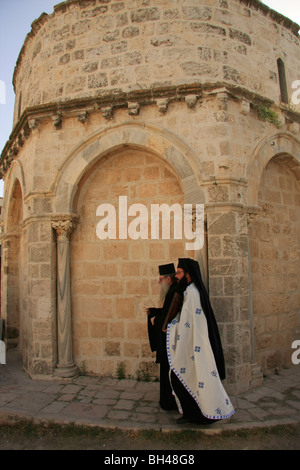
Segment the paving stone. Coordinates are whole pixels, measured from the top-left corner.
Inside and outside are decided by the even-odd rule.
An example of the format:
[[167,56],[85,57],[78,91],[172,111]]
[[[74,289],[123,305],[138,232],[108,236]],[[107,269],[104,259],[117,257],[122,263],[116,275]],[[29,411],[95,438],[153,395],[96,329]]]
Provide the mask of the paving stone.
[[[85,378],[85,382],[79,377],[68,383],[63,382],[33,381],[25,375],[21,367],[5,374],[5,381],[0,374],[0,422],[8,416],[16,416],[41,419],[50,419],[55,421],[85,423],[104,426],[114,426],[122,428],[167,430],[171,429],[180,430],[175,420],[181,416],[179,412],[175,411],[166,412],[159,407],[159,383],[149,382],[139,382],[134,380],[100,379],[95,377]],[[267,425],[273,425],[300,422],[300,368],[284,375],[284,386],[280,382],[281,378],[277,376],[262,386],[239,395],[231,397],[236,410],[235,414],[229,419],[214,424],[213,430],[236,429]],[[294,383],[296,377],[299,383]]]
[[115,406],[114,407],[115,409],[130,410],[132,409],[135,403],[133,400],[119,400]]

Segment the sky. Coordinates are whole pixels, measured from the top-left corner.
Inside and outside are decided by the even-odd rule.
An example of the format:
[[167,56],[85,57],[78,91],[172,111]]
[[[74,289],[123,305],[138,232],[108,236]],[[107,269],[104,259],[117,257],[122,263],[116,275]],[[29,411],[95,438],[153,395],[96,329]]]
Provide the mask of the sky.
[[[14,106],[14,101],[15,97],[12,84],[12,79],[15,65],[26,36],[31,31],[31,23],[36,19],[44,12],[50,14],[53,12],[53,6],[63,0],[0,0],[0,105],[0,155],[6,143],[12,130]],[[266,5],[284,15],[300,25],[300,0],[262,0]],[[3,197],[3,181],[0,180],[0,197]]]

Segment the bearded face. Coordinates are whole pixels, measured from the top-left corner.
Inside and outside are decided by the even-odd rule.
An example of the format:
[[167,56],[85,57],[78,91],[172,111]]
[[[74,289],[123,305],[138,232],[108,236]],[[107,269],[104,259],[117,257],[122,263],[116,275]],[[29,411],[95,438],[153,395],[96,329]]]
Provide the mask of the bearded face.
[[170,287],[170,286],[167,281],[167,278],[164,278],[160,283],[161,288],[160,293],[160,300],[163,305],[163,303],[164,301],[167,293]]
[[184,274],[180,280],[178,282],[179,285],[183,292],[185,290],[188,284],[188,281],[186,275]]

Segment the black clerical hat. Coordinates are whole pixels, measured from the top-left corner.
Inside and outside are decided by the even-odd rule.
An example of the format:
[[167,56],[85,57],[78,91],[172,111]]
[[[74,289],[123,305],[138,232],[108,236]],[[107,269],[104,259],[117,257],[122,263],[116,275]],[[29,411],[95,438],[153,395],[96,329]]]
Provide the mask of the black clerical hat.
[[171,264],[161,265],[159,267],[159,274],[162,275],[167,275],[175,273],[175,267],[173,263],[169,263]]
[[178,258],[178,265],[177,267],[181,269],[185,269],[186,267],[186,258]]

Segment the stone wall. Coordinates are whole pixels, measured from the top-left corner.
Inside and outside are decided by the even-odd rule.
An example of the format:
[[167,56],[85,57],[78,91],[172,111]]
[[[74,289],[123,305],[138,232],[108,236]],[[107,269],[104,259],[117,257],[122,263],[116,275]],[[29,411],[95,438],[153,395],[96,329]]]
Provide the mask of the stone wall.
[[299,78],[299,57],[291,52],[299,42],[296,32],[297,26],[271,13],[268,8],[263,8],[258,1],[220,0],[183,0],[174,2],[166,0],[156,2],[131,0],[123,2],[89,0],[85,1],[72,0],[56,6],[54,14],[41,16],[35,23],[23,46],[14,75],[16,98],[15,122],[27,107],[91,96],[106,100],[109,94],[115,95],[152,89],[154,93],[158,88],[199,83],[203,86],[218,83],[225,83],[244,88],[276,101],[279,97],[277,59],[284,60],[288,84]]
[[[7,339],[22,350],[24,366],[31,375],[72,376],[79,368],[92,373],[114,375],[119,364],[124,361],[127,374],[134,375],[141,368],[155,375],[155,364],[148,344],[144,307],[158,304],[157,265],[188,255],[200,261],[221,333],[226,362],[227,377],[226,386],[229,392],[246,390],[261,379],[262,371],[287,364],[291,329],[296,331],[299,312],[299,244],[297,211],[299,203],[299,113],[281,102],[277,66],[279,56],[284,61],[288,84],[299,77],[299,39],[296,26],[255,0],[157,1],[154,6],[148,1],[71,0],[56,6],[52,15],[42,15],[33,25],[18,59],[14,77],[16,100],[14,129],[1,155],[0,171],[6,181],[3,216],[2,315],[18,334]],[[206,241],[202,250],[186,252],[182,240],[99,240],[96,235],[98,205],[106,202],[117,204],[118,195],[127,195],[129,203],[205,204]],[[266,291],[271,295],[268,311],[262,301]],[[275,293],[273,283],[285,292]],[[267,118],[260,113],[271,108]],[[274,252],[279,263],[273,263]]]

